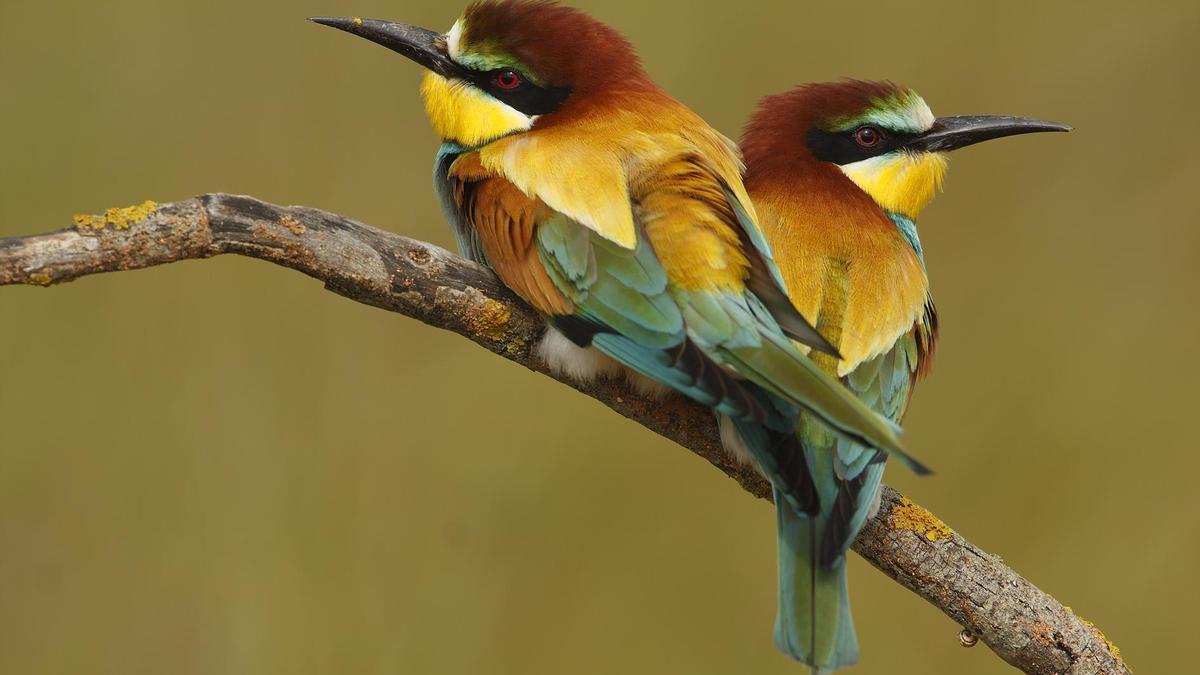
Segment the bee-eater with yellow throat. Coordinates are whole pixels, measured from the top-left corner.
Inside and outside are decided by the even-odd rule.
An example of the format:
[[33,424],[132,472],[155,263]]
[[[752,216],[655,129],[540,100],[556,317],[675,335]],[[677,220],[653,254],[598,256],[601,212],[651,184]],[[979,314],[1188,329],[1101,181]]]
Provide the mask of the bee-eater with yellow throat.
[[[937,339],[937,320],[915,221],[940,187],[947,167],[946,152],[982,141],[1024,133],[1070,130],[1066,125],[1023,118],[988,116],[935,118],[924,101],[912,90],[886,82],[846,81],[803,86],[763,100],[744,133],[742,147],[747,165],[745,181],[795,307],[837,350],[841,358],[813,353],[812,359],[844,382],[866,404],[898,423],[902,420],[917,379],[930,368]],[[822,421],[802,410],[798,430],[809,486],[802,490],[815,496],[801,509],[778,509],[780,595],[775,640],[782,651],[822,672],[857,662],[858,648],[850,611],[846,574],[846,552],[873,509],[877,509],[885,456],[853,439],[831,433]],[[743,433],[745,444],[728,432],[743,427],[723,419],[723,434],[730,449],[745,448],[751,461],[762,464],[751,433]]]
[[[872,410],[803,353],[798,344],[835,352],[787,299],[783,283],[744,187],[737,147],[651,81],[629,43],[614,30],[579,11],[550,2],[503,0],[471,4],[446,35],[392,22],[345,17],[313,19],[392,49],[428,68],[422,90],[428,117],[443,143],[435,163],[435,183],[464,254],[492,268],[501,280],[579,347],[592,347],[623,365],[715,409],[746,428],[776,438],[795,438],[796,409],[802,408],[823,421],[840,436],[899,457],[920,471],[897,440],[897,426]],[[776,463],[791,470],[804,463],[792,444],[775,442],[765,452],[793,453]]]
[[794,421],[780,411],[796,405],[810,411],[841,434],[881,451],[906,457],[895,424],[878,415],[802,353],[796,343],[833,351],[790,303],[745,191],[737,147],[649,80],[630,44],[619,33],[576,9],[545,1],[502,0],[473,3],[446,34],[391,22],[348,17],[312,19],[386,46],[428,68],[422,88],[428,118],[444,142],[435,165],[435,182],[464,253],[492,268],[503,282],[578,345],[594,347],[616,361],[748,425],[766,425],[776,432],[791,432]]

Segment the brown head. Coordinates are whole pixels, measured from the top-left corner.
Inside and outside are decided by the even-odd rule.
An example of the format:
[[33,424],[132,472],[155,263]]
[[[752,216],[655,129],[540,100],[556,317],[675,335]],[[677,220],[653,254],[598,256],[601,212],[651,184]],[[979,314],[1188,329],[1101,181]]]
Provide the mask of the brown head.
[[511,67],[549,86],[569,87],[573,94],[585,95],[590,91],[644,80],[647,76],[631,43],[617,31],[579,10],[548,0],[495,0],[471,4],[450,34],[459,31],[455,44],[450,45],[452,58],[462,64],[481,69]]
[[528,130],[544,118],[548,121],[615,89],[652,87],[631,44],[618,32],[581,11],[546,0],[487,0],[471,4],[446,35],[393,22],[346,17],[316,18],[312,21],[364,37],[406,56],[429,69],[422,89],[430,122],[443,139],[474,148],[499,138]]
[[905,90],[892,83],[849,80],[835,82],[800,85],[790,91],[762,98],[745,128],[741,146],[751,170],[760,172],[769,168],[796,163],[807,163],[817,159],[808,140],[809,132],[814,129],[835,129],[841,122],[853,119],[872,106],[872,101],[883,101],[895,97]]
[[788,92],[763,99],[744,132],[742,147],[748,167],[747,184],[781,183],[806,177],[844,175],[886,211],[914,219],[939,188],[947,166],[946,152],[987,140],[1025,133],[1071,130],[1064,124],[1007,116],[967,116],[935,118],[923,99],[912,90],[891,82],[844,81],[803,85]]

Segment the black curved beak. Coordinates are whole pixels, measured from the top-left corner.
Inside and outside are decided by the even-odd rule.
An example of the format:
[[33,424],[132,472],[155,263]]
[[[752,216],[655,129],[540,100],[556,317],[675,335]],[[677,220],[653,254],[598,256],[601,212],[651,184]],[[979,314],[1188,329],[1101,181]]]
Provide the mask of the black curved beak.
[[1072,130],[1070,126],[1053,122],[1019,117],[1001,116],[954,116],[937,118],[933,127],[927,132],[910,141],[905,146],[913,150],[935,152],[950,151],[985,141],[1015,135],[1046,132],[1068,132]]
[[309,20],[321,25],[332,27],[364,38],[399,53],[438,74],[448,78],[462,77],[463,69],[450,59],[447,50],[444,35],[419,27],[380,20],[351,17],[310,17]]

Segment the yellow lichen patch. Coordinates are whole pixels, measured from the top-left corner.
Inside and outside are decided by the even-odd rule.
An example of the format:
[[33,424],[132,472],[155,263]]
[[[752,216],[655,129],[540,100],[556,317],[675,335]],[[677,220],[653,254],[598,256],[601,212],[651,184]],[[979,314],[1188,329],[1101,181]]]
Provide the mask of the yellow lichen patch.
[[364,22],[362,18],[358,17],[353,17],[353,21],[356,26],[362,26]]
[[34,273],[29,275],[29,281],[34,284],[45,287],[52,285],[53,279],[49,274],[41,273]]
[[117,229],[127,229],[133,224],[142,221],[151,215],[157,208],[157,203],[148,200],[139,205],[120,208],[110,208],[105,213],[105,219],[106,223],[113,226]]
[[469,316],[471,328],[476,334],[498,342],[504,338],[511,315],[511,311],[502,303],[489,299],[481,305],[471,310]]
[[100,217],[83,214],[78,214],[73,216],[73,220],[79,229],[103,229],[104,225],[104,219]]
[[[1113,657],[1119,659],[1121,658],[1121,650],[1112,642],[1105,635],[1094,623],[1080,617],[1081,622],[1092,632],[1094,636],[1105,644],[1108,650]],[[1067,609],[1070,610],[1069,606]]]
[[126,229],[152,215],[159,205],[155,202],[147,200],[141,204],[126,207],[110,208],[102,215],[75,215],[73,219],[79,229],[101,230],[110,225],[117,229]]
[[516,357],[520,356],[525,350],[527,344],[525,340],[521,338],[512,338],[507,344],[504,351],[511,356]]
[[948,526],[930,512],[907,498],[901,498],[900,503],[893,507],[889,517],[890,525],[895,529],[912,531],[921,534],[928,540],[932,542],[949,538],[954,533]]

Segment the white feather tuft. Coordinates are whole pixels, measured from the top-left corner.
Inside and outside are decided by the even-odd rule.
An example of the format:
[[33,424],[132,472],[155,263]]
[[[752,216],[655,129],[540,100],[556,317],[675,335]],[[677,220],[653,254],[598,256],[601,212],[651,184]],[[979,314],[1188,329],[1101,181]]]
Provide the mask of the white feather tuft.
[[447,52],[451,59],[457,62],[462,54],[461,41],[464,28],[461,18],[452,27],[446,36],[447,48]]
[[747,466],[758,470],[757,466],[752,457],[752,453],[738,432],[732,420],[727,415],[719,415],[718,422],[721,443],[726,452],[741,466]]
[[624,368],[617,362],[593,348],[582,348],[575,344],[561,332],[553,328],[548,328],[543,338],[537,346],[537,353],[554,373],[580,383],[589,383],[602,378],[619,376]]
[[873,498],[872,504],[868,512],[867,519],[869,520],[874,519],[879,512],[881,507],[883,483],[880,483],[876,488]]

